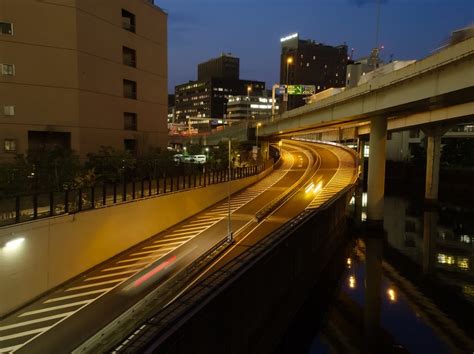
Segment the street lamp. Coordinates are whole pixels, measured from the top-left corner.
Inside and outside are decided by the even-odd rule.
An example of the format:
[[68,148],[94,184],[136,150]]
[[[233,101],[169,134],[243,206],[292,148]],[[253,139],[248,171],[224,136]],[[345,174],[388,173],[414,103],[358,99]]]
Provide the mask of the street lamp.
[[286,87],[287,85],[286,92],[286,107],[285,111],[289,110],[288,109],[288,94],[289,76],[289,67],[293,62],[293,57],[288,57],[286,63],[287,61],[286,72]]
[[232,176],[231,171],[231,139],[232,138],[228,137],[228,213],[227,238],[229,243],[233,242],[233,235],[231,229],[231,209],[230,205],[231,187],[231,180]]
[[250,117],[251,109],[251,105],[249,95],[252,90],[252,88],[249,84],[247,87],[247,101],[248,105],[247,114],[247,121]]
[[291,63],[292,65],[293,61],[293,57],[289,57],[287,58],[287,62],[286,79],[286,83],[288,86],[289,82],[289,67]]
[[210,159],[209,158],[209,147],[207,147],[205,148],[206,154],[206,160]]
[[259,155],[258,151],[259,153],[258,138],[258,128],[262,126],[262,123],[260,122],[258,122],[256,126],[256,140],[257,156],[257,162],[258,160]]

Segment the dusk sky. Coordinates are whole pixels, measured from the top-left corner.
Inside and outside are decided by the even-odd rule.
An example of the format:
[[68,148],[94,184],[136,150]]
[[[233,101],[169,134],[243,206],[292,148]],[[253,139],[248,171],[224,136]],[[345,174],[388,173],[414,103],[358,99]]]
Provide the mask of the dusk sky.
[[[279,81],[280,37],[296,32],[304,39],[310,39],[330,45],[347,44],[350,50],[354,48],[354,58],[366,56],[374,46],[376,22],[376,0],[158,0],[154,0],[158,5],[168,12],[169,92],[174,94],[174,85],[197,79],[197,63],[219,56],[223,52],[229,52],[240,58],[240,75],[242,79],[264,80],[268,88]],[[385,47],[381,57],[386,60],[393,54],[394,59],[419,59],[428,55],[447,40],[451,31],[468,25],[474,22],[474,0],[381,0],[380,43]]]

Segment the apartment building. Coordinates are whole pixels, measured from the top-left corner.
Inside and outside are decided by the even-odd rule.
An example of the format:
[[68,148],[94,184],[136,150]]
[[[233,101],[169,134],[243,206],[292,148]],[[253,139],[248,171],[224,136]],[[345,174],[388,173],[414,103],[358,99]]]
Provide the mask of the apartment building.
[[138,153],[145,151],[150,147],[167,145],[167,14],[150,0],[47,0],[0,0],[0,161],[5,160],[17,153],[25,153],[32,149],[45,149],[59,146],[72,149],[84,156],[88,153],[97,151],[102,145]]

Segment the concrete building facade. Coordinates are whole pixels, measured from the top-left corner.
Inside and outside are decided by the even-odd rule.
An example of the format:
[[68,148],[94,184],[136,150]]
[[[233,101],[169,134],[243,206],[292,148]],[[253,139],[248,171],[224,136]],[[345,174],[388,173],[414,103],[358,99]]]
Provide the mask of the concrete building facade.
[[51,0],[47,2],[35,0],[0,0],[0,67],[0,160],[9,158],[15,153],[27,153],[28,149],[49,148],[57,145],[77,151],[82,156],[98,150],[102,145],[139,152],[154,146],[165,146],[167,142],[167,14],[149,0]]

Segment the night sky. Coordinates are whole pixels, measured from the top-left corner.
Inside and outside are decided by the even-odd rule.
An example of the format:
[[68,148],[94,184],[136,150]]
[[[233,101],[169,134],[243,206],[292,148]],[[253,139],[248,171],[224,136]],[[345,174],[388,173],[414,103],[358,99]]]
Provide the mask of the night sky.
[[[242,79],[264,80],[268,89],[279,80],[280,37],[296,32],[304,39],[310,39],[330,45],[347,44],[350,50],[354,47],[354,59],[366,56],[375,45],[376,11],[376,0],[172,0],[155,0],[169,15],[168,32],[169,78],[169,92],[174,94],[174,85],[197,79],[197,63],[219,56],[223,52],[229,52],[240,58],[240,75]],[[380,44],[385,47],[381,55],[385,61],[393,54],[394,59],[419,59],[428,55],[448,39],[451,31],[468,25],[474,22],[474,0],[381,0]]]

